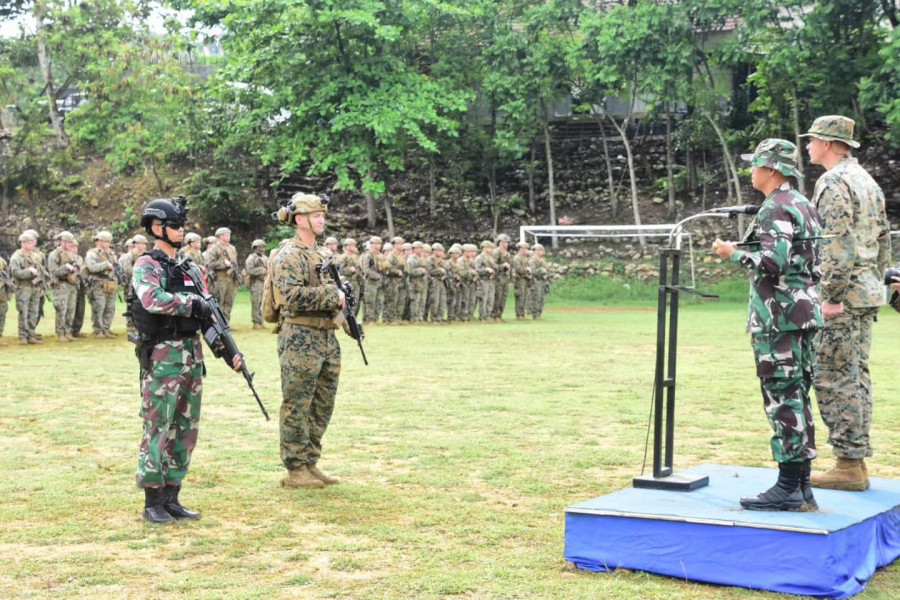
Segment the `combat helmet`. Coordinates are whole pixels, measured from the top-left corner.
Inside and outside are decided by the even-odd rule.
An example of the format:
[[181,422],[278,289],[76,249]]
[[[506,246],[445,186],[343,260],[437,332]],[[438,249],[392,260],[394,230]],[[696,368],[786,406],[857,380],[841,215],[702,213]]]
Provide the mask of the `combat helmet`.
[[309,214],[321,211],[327,213],[327,207],[330,199],[326,194],[317,195],[298,192],[292,196],[288,202],[277,211],[271,215],[273,219],[285,224],[291,224],[295,215],[300,214]]
[[[183,226],[187,219],[188,211],[186,200],[183,196],[170,199],[166,198],[153,200],[146,205],[142,213],[140,224],[150,236],[164,241],[177,248],[181,247],[182,242],[174,242],[168,238],[166,227],[176,228]],[[162,237],[155,235],[152,230],[154,218],[163,222]]]

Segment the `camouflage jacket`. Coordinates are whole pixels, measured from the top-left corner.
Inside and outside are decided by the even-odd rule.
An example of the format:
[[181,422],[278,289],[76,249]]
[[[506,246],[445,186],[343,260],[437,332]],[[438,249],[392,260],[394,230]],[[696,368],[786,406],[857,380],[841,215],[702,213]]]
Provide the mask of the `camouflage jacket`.
[[516,254],[512,259],[513,281],[529,281],[532,277],[532,273],[529,264],[529,258],[527,254],[525,255]]
[[194,248],[190,248],[183,250],[183,254],[188,257],[197,265],[201,267],[206,267],[206,261],[202,252]]
[[730,259],[750,271],[750,292],[747,331],[751,333],[788,331],[820,328],[823,322],[817,285],[820,279],[818,249],[818,240],[803,239],[822,235],[818,211],[805,197],[785,183],[766,198],[755,218],[746,241],[750,243],[748,250],[735,250]]
[[426,260],[426,268],[428,269],[429,275],[434,281],[445,281],[449,275],[449,271],[447,269],[447,263],[442,259],[437,259],[433,257]]
[[245,269],[249,278],[248,284],[251,286],[263,284],[267,270],[268,260],[267,256],[258,254],[254,252],[247,257],[245,264]]
[[370,250],[364,253],[360,259],[360,265],[366,279],[372,282],[381,282],[384,277],[383,273],[386,269],[386,261],[381,253],[376,253]]
[[533,281],[540,282],[548,281],[550,278],[549,270],[545,259],[534,256],[529,259],[528,264],[531,270]]
[[353,289],[358,290],[360,289],[365,280],[360,262],[360,256],[343,253],[340,257],[339,268],[339,272],[342,277],[353,285]]
[[463,282],[469,284],[476,282],[478,278],[478,274],[474,266],[474,259],[469,259],[465,257],[460,257],[457,261],[457,268]]
[[[165,267],[147,252],[136,259],[132,273],[131,283],[141,304],[149,313],[161,315],[169,315],[179,317],[190,317],[195,294],[182,292],[174,293],[166,291],[168,274]],[[191,269],[195,270],[199,280],[200,271],[197,265],[191,264]],[[197,292],[205,294],[206,290],[201,290]]]
[[40,285],[40,276],[37,276],[29,269],[34,268],[40,273],[44,267],[42,257],[40,253],[34,251],[27,255],[23,253],[20,248],[11,257],[9,263],[9,271],[17,286],[25,286]]
[[229,270],[232,268],[225,265],[226,259],[234,266],[237,261],[237,252],[235,248],[232,244],[224,244],[220,242],[213,245],[208,249],[206,257],[207,267],[214,271],[222,271]]
[[0,256],[0,302],[4,302],[8,300],[11,294],[14,290],[13,287],[15,284],[10,278],[8,271],[7,273],[8,263]]
[[84,266],[89,277],[93,280],[114,280],[114,266],[116,259],[114,252],[111,250],[102,250],[95,247],[86,253]]
[[339,300],[339,291],[334,284],[329,285],[321,280],[316,268],[325,260],[327,249],[317,244],[311,247],[303,243],[300,239],[295,237],[282,245],[272,260],[273,283],[275,302],[284,318],[303,316],[333,316],[340,307]]
[[136,258],[133,252],[129,251],[122,254],[118,259],[118,264],[121,268],[125,276],[130,280],[132,277],[134,265]]
[[[51,275],[56,281],[74,284],[78,284],[78,272],[80,265],[79,256],[75,253],[64,251],[59,247],[48,254],[47,263],[47,267]],[[74,271],[69,268],[69,264],[76,268]]]
[[410,278],[416,279],[427,278],[428,272],[425,262],[419,257],[415,255],[411,255],[406,259],[407,273]]
[[392,251],[390,255],[387,258],[387,265],[386,272],[388,276],[397,278],[400,277],[404,277],[406,273],[406,259],[401,252]]
[[511,273],[511,257],[509,252],[498,247],[491,254],[492,257],[497,266],[497,279],[501,282],[509,281]]
[[[492,280],[497,278],[497,264],[490,255],[482,252],[475,257],[474,262],[474,266],[479,278],[487,280]],[[492,271],[488,271],[489,268]]]
[[880,306],[884,301],[883,274],[890,262],[890,227],[885,210],[885,199],[882,190],[855,158],[845,157],[817,180],[813,201],[821,215],[824,234],[837,236],[823,241],[821,246],[822,298],[825,302],[838,303],[843,302],[849,307]]

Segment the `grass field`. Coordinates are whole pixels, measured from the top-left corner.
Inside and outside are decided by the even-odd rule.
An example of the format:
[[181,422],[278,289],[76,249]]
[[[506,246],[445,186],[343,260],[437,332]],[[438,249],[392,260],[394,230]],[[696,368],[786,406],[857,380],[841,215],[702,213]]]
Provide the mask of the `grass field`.
[[[343,478],[342,484],[313,492],[280,489],[277,418],[280,394],[274,335],[249,329],[248,297],[242,294],[235,310],[235,336],[256,376],[257,388],[275,421],[265,422],[243,381],[220,362],[210,362],[199,445],[181,499],[204,513],[202,521],[158,528],[141,522],[142,495],[133,484],[139,435],[136,359],[124,338],[57,345],[52,338],[52,309],[41,325],[47,344],[0,348],[0,598],[171,598],[524,599],[780,599],[786,596],[695,583],[636,572],[592,573],[568,569],[563,559],[564,507],[626,486],[641,472],[653,375],[656,317],[653,298],[635,298],[631,307],[553,297],[543,320],[480,325],[369,327],[366,343],[370,366],[364,367],[353,341],[341,334],[344,358],[336,412],[326,437],[321,467]],[[745,305],[730,303],[684,303],[680,328],[676,468],[709,462],[771,467],[766,424],[744,324]],[[873,435],[878,455],[869,462],[872,476],[900,477],[900,382],[895,351],[900,333],[900,316],[886,309],[876,327],[871,367],[877,402]],[[876,574],[861,599],[893,600],[900,597],[900,570],[894,565]],[[15,337],[15,312],[10,313],[5,334]],[[824,467],[831,461],[820,430]],[[121,316],[113,329],[122,333]]]

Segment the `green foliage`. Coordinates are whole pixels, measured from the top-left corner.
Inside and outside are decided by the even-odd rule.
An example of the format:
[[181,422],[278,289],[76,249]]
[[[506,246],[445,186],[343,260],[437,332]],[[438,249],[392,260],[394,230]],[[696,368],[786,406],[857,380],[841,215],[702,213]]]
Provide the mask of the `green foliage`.
[[900,99],[900,29],[895,28],[888,35],[883,46],[878,53],[881,62],[872,73],[861,81],[860,90],[860,96],[864,107],[875,110],[883,118],[889,129],[885,137],[895,146],[900,147]]
[[108,229],[115,239],[126,237],[139,228],[141,215],[135,212],[133,207],[129,206],[125,208],[125,217],[121,220],[108,225]]

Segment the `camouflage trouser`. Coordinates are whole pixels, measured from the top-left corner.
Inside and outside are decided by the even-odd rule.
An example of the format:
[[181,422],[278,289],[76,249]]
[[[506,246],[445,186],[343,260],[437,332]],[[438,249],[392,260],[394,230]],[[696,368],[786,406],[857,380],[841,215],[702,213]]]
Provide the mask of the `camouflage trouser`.
[[78,286],[61,280],[57,287],[53,302],[56,316],[55,321],[55,331],[57,335],[66,335],[71,333],[72,323],[74,319],[77,300]]
[[261,308],[264,287],[262,281],[256,281],[250,286],[251,298],[251,320],[254,325],[261,325],[264,323]]
[[341,349],[333,330],[319,329],[285,322],[278,334],[277,348],[280,359],[283,402],[280,411],[280,454],[284,467],[289,470],[308,464],[315,464],[321,455],[322,446],[321,442],[333,412],[341,365]]
[[71,327],[71,333],[79,333],[83,327],[86,304],[86,295],[83,289],[79,288],[77,292],[75,305],[74,316]]
[[93,332],[96,334],[103,332],[109,332],[112,324],[115,313],[115,307],[116,295],[115,291],[104,292],[102,283],[98,281],[91,284],[90,293],[91,315]]
[[385,297],[384,289],[380,281],[372,280],[367,281],[365,296],[363,296],[364,314],[363,323],[377,322],[380,320],[384,305]]
[[542,281],[532,281],[529,290],[527,304],[527,310],[533,317],[540,317],[543,311],[546,293],[546,283]]
[[217,274],[217,279],[215,291],[215,297],[219,304],[222,311],[225,316],[227,321],[231,324],[231,313],[237,289],[235,282],[229,271],[219,271]]
[[35,328],[38,322],[40,306],[40,299],[42,295],[42,290],[38,287],[28,285],[24,285],[20,283],[16,295],[16,306],[18,313],[18,335],[20,339],[34,338],[35,334]]
[[496,285],[494,280],[488,279],[483,279],[481,283],[481,302],[479,310],[479,320],[484,320],[492,317],[493,308],[495,296],[495,289]]
[[526,308],[528,297],[528,288],[530,282],[526,279],[516,280],[514,284],[515,312],[517,318],[524,318],[526,313]]
[[8,300],[6,296],[6,292],[4,290],[0,290],[0,337],[2,337],[5,329],[6,317],[8,309]]
[[430,285],[430,299],[427,312],[433,322],[440,322],[444,321],[447,310],[447,299],[446,294],[447,290],[443,281],[436,279],[432,279]]
[[186,475],[198,436],[202,394],[203,358],[201,340],[196,337],[160,343],[153,348],[151,356],[151,370],[144,374],[142,382],[142,401],[140,415],[143,419],[143,433],[139,451],[136,482],[139,487],[154,488],[170,485],[179,485]]
[[427,284],[423,278],[417,278],[408,284],[407,291],[409,302],[409,321],[419,322],[424,320],[426,306]]
[[464,321],[471,321],[474,315],[477,298],[477,281],[462,283],[461,289],[460,310],[460,318]]
[[756,333],[750,335],[766,413],[772,430],[771,447],[774,460],[779,463],[798,462],[816,458],[815,433],[809,390],[812,383],[814,330],[801,330],[797,331]]
[[879,310],[875,308],[847,308],[835,318],[827,320],[825,328],[821,330],[816,340],[814,387],[821,416],[829,431],[828,443],[832,445],[834,454],[840,458],[860,459],[872,456],[873,452],[870,443],[870,430],[872,421],[873,399],[868,363],[871,341],[872,324]]
[[507,279],[500,279],[496,283],[492,316],[496,318],[501,318],[503,315],[508,296],[509,280]]
[[385,279],[383,319],[386,323],[398,321],[399,317],[397,310],[398,296],[400,292],[400,288],[402,283],[401,279],[396,277],[389,277]]
[[459,320],[459,301],[461,296],[460,291],[460,286],[457,284],[451,284],[446,289],[447,320],[452,321]]

